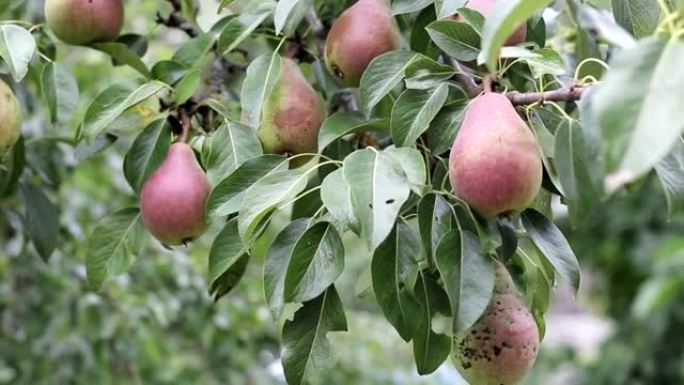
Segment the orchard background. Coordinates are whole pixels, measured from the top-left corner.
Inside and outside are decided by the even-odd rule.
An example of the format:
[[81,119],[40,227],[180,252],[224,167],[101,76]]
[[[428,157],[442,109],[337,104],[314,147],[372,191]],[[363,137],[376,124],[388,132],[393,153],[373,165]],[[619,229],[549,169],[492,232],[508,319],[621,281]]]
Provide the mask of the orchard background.
[[[154,0],[124,1],[123,29],[116,39],[95,33],[101,22],[70,37],[46,22],[43,0],[0,0],[0,70],[21,108],[21,136],[13,137],[16,114],[7,90],[2,90],[0,125],[0,384],[466,384],[458,372],[459,336],[481,318],[494,294],[496,266],[505,266],[541,340],[538,358],[523,384],[659,384],[684,382],[684,218],[679,210],[684,202],[684,74],[684,2],[677,0],[500,0],[486,17],[459,0],[359,0],[386,5],[386,17],[367,17],[337,39],[361,36],[385,47],[356,80],[343,68],[346,58],[325,58],[326,40],[334,24],[356,1],[288,0]],[[481,207],[471,208],[449,179],[449,152],[462,127],[510,127],[500,109],[477,116],[485,124],[462,123],[482,93],[503,93],[532,136],[545,173],[533,201],[489,216]],[[206,223],[190,237],[166,237],[167,246],[151,235],[140,195],[165,158],[174,140],[190,143],[207,179]],[[293,129],[296,148],[273,139],[265,123],[282,102],[304,120]],[[191,186],[186,200],[152,205],[154,213],[186,207],[201,187],[173,172],[174,186]],[[516,177],[494,141],[473,150],[485,159],[503,159],[504,174]],[[82,0],[49,0],[72,11]],[[487,181],[493,173],[483,172],[478,177],[497,191],[511,190]],[[290,73],[297,90],[282,86],[281,75]],[[63,24],[73,32],[90,15]],[[372,49],[352,49],[350,56],[368,55]],[[524,25],[524,38],[511,42]]]

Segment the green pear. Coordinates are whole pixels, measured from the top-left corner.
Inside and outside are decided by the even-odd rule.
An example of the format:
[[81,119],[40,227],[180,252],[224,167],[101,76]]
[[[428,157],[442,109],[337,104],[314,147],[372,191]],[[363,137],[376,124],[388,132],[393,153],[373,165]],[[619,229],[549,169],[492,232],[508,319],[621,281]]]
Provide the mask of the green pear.
[[21,134],[22,116],[20,105],[13,92],[9,86],[0,79],[0,157],[6,154],[9,149],[15,144]]
[[165,245],[172,246],[184,244],[202,235],[208,226],[206,215],[206,204],[211,188],[208,178],[200,166],[191,147],[185,143],[180,142],[172,144],[164,161],[151,177],[144,184],[140,195],[142,219],[145,225],[154,236]]
[[[486,18],[491,15],[496,5],[497,0],[468,0],[464,7],[477,11]],[[513,46],[525,42],[527,31],[527,25],[523,24],[508,38],[504,44],[506,46]],[[453,17],[456,20],[461,20],[460,16],[457,15]],[[506,0],[499,0],[497,1],[508,1]]]
[[518,385],[535,363],[538,352],[540,336],[538,327],[533,316],[517,290],[504,266],[496,262],[497,279],[493,296],[487,309],[475,325],[457,334],[454,341],[452,358],[457,369],[470,385]]
[[306,79],[295,62],[288,58],[283,58],[280,76],[273,90],[264,102],[262,120],[257,132],[265,152],[275,154],[294,154],[315,153],[317,149],[317,143],[319,131],[326,116],[326,108],[323,101]]
[[373,59],[385,53],[400,48],[401,42],[401,35],[387,0],[359,0],[356,4],[345,11],[335,22],[330,30],[326,40],[325,51],[325,59],[328,70],[344,87],[358,87],[362,76],[364,72]]
[[489,92],[474,99],[471,103],[452,147],[449,160],[450,180],[457,196],[462,199],[483,216],[490,218],[518,213],[528,208],[540,190],[543,172],[541,152],[535,137],[516,111],[509,99],[505,95]]
[[68,44],[77,45],[84,45],[89,43],[115,40],[119,36],[124,20],[124,9],[122,0],[45,0],[45,14],[47,25],[59,39]]

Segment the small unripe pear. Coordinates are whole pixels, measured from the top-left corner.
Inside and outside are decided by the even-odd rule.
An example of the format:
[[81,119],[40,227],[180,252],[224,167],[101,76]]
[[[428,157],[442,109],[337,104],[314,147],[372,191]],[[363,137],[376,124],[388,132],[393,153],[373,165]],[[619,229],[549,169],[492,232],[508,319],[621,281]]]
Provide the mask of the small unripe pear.
[[6,154],[9,149],[15,144],[19,137],[22,123],[22,114],[19,102],[10,88],[6,83],[0,80],[0,157]]
[[453,362],[460,373],[471,385],[517,385],[526,375],[534,364],[539,350],[539,329],[529,309],[520,296],[510,276],[502,265],[497,264],[497,279],[493,297],[484,314],[474,326],[459,333],[454,340]]
[[[469,0],[465,6],[467,8],[477,11],[486,18],[491,15],[496,5],[497,0]],[[527,25],[523,24],[508,38],[504,44],[506,46],[513,46],[526,41]],[[456,15],[453,19],[460,20],[460,16]],[[498,0],[502,2],[507,0]]]
[[306,79],[293,59],[283,58],[280,76],[276,85],[264,104],[261,124],[257,132],[266,153],[279,154],[294,154],[315,153],[317,149],[317,142],[319,131],[326,116],[326,109],[323,101]]
[[124,23],[124,9],[122,0],[45,0],[45,15],[47,24],[57,37],[65,43],[75,45],[82,45],[94,42],[111,41],[118,37]]
[[172,145],[164,161],[158,169],[145,183],[141,192],[141,211],[143,221],[151,233],[165,245],[171,246],[184,244],[202,235],[208,226],[205,213],[207,200],[211,188],[207,176],[198,163],[190,146],[183,142],[179,142]]
[[449,164],[451,184],[457,195],[483,216],[490,218],[521,212],[531,204],[541,187],[543,169],[540,149],[535,137],[526,124],[520,117],[507,97],[496,93],[489,92],[475,98],[470,105],[451,150]]
[[362,75],[372,60],[385,53],[400,48],[401,42],[401,35],[387,0],[359,0],[356,4],[345,11],[332,26],[327,37],[325,49],[325,59],[328,70],[344,86],[358,88]]

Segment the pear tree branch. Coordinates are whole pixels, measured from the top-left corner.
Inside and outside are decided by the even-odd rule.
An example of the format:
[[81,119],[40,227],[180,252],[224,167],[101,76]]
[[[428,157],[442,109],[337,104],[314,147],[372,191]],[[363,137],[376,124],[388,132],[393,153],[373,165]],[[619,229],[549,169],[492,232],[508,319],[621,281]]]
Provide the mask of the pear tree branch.
[[[572,85],[571,86],[555,90],[543,92],[510,92],[506,94],[513,105],[518,106],[549,102],[568,102],[581,100],[583,94],[587,87]],[[495,80],[490,75],[486,76],[482,84],[478,84],[472,76],[453,58],[447,58],[447,61],[456,69],[457,73],[453,78],[464,90],[469,97],[475,97],[484,92],[487,86],[491,86],[491,82]]]
[[176,28],[181,30],[191,37],[195,37],[199,35],[200,31],[182,15],[182,6],[179,0],[166,0],[171,4],[173,11],[165,19],[158,11],[156,17],[156,22],[159,24],[164,25],[170,28]]

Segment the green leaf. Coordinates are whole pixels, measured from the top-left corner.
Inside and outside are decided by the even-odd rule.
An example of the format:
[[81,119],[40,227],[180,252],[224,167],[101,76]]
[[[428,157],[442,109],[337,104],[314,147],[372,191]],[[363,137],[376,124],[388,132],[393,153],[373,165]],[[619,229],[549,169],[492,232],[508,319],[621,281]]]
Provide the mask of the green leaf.
[[425,162],[421,153],[417,150],[413,148],[398,148],[393,146],[384,150],[384,152],[394,158],[395,162],[402,168],[412,190],[416,195],[421,196],[425,195],[427,174]]
[[233,218],[224,227],[216,237],[209,253],[209,292],[215,301],[227,294],[236,286],[244,274],[246,270],[250,257],[248,252],[245,248],[239,235],[237,218]]
[[[452,147],[461,124],[465,116],[468,104],[467,100],[460,100],[452,104],[446,105],[436,116],[428,129],[427,139],[429,148],[435,154],[444,154]],[[436,187],[441,188],[441,186]]]
[[420,242],[409,226],[400,221],[384,242],[380,244],[374,253],[371,267],[373,288],[376,299],[386,318],[394,327],[402,338],[408,342],[413,338],[417,325],[420,309],[412,294],[418,275],[419,263],[423,258]]
[[221,0],[218,11],[219,13],[223,11],[226,7],[230,6],[235,0]]
[[482,51],[478,57],[478,62],[486,65],[491,72],[496,72],[499,52],[502,47],[509,36],[514,33],[517,28],[526,23],[528,19],[538,12],[543,10],[550,4],[552,0],[512,0],[497,2],[493,11],[486,19],[482,34]]
[[295,314],[294,319],[285,322],[282,333],[282,361],[286,379],[289,385],[298,385],[307,384],[314,379],[319,378],[333,366],[333,353],[326,335],[331,332],[338,332],[347,331],[347,324],[343,306],[336,289],[332,286],[317,298],[304,304]]
[[475,61],[480,53],[481,42],[480,36],[476,30],[468,23],[449,20],[438,20],[428,26],[427,30],[433,42],[448,55],[460,61],[467,62]]
[[140,103],[146,99],[158,93],[165,88],[165,84],[157,81],[152,81],[138,86],[128,83],[121,83],[111,86],[99,94],[91,103],[86,112],[83,123],[82,132],[90,141],[101,133],[122,114],[128,109]]
[[493,296],[495,276],[491,260],[484,254],[477,236],[467,231],[453,230],[443,237],[436,248],[435,261],[443,281],[447,293],[449,297],[452,311],[452,332],[456,334],[474,325],[484,312]]
[[172,56],[171,61],[179,63],[189,69],[190,68],[203,59],[212,48],[216,40],[216,38],[211,34],[202,34],[185,42]]
[[417,12],[425,8],[434,2],[434,0],[394,0],[392,3],[392,14],[396,16],[409,13]]
[[672,151],[662,160],[655,167],[656,172],[665,192],[668,204],[668,211],[671,218],[684,207],[684,143],[681,138],[676,143]]
[[140,191],[144,183],[159,167],[164,160],[171,144],[172,136],[171,130],[167,124],[166,119],[160,119],[147,126],[134,141],[124,160],[124,174],[129,184],[137,194]]
[[244,13],[237,17],[232,19],[228,22],[218,38],[218,51],[224,56],[239,46],[244,40],[250,36],[255,29],[273,14],[273,8],[265,4],[264,7],[261,7],[255,11]]
[[212,184],[214,184],[230,175],[243,164],[249,160],[263,155],[262,147],[254,129],[239,123],[225,123],[218,127],[211,137],[206,138],[202,147],[202,163],[207,170],[207,174]]
[[261,122],[263,106],[265,101],[273,90],[276,85],[280,75],[282,65],[280,56],[277,53],[260,56],[251,63],[247,69],[245,78],[242,86],[241,97],[242,113],[244,122],[254,128],[259,127]]
[[40,257],[46,262],[56,247],[59,239],[59,214],[58,209],[48,198],[42,190],[29,183],[22,183],[20,187],[21,194],[24,202],[25,212],[25,221],[26,231]]
[[30,62],[36,49],[36,43],[34,38],[29,31],[22,27],[12,24],[0,25],[0,56],[6,63],[15,81],[19,82],[24,78],[28,71]]
[[[554,76],[564,76],[567,72],[567,66],[564,60],[556,50],[544,48],[544,49],[535,50],[531,56],[524,57],[523,60],[529,65],[533,75],[536,78],[540,78],[547,74]],[[508,47],[511,48],[518,48],[516,47]]]
[[181,80],[188,70],[188,68],[182,63],[170,60],[163,60],[156,63],[152,68],[151,72],[154,79],[161,81],[169,85],[173,85],[180,80]]
[[308,228],[298,239],[292,252],[284,283],[284,296],[286,302],[303,302],[311,300],[323,293],[340,275],[344,267],[344,247],[339,234],[333,225],[326,222],[319,222]]
[[470,8],[464,7],[457,10],[460,17],[462,17],[464,21],[468,24],[480,35],[482,35],[482,31],[484,27],[485,17],[479,12]]
[[89,282],[97,290],[107,278],[123,273],[131,266],[141,249],[143,244],[145,230],[140,217],[139,208],[129,208],[118,211],[103,219],[96,225],[89,238],[86,253],[86,269]]
[[320,130],[318,140],[318,145],[319,151],[323,151],[327,147],[335,141],[351,133],[371,131],[372,130],[383,131],[388,121],[381,119],[374,119],[368,120],[362,112],[354,111],[341,111],[333,114],[325,120]]
[[253,159],[247,160],[232,173],[216,185],[209,196],[207,206],[207,211],[210,216],[226,216],[238,212],[241,208],[246,191],[265,176],[277,171],[281,171],[287,168],[287,162],[284,157],[275,155],[264,155]]
[[449,91],[449,86],[445,83],[434,90],[430,91],[408,89],[404,91],[396,102],[392,110],[391,119],[391,133],[395,144],[401,147],[413,145],[423,132],[427,130],[431,122],[443,106],[447,99]]
[[661,19],[661,9],[657,0],[612,0],[612,7],[615,20],[624,28],[637,38],[644,38],[654,33]]
[[613,191],[624,184],[629,183],[650,171],[656,164],[668,154],[684,129],[684,111],[679,100],[684,100],[684,74],[678,69],[684,60],[684,42],[670,40],[665,42],[652,37],[638,42],[635,47],[618,52],[604,81],[593,96],[594,108],[603,139],[603,160],[608,175],[606,183],[609,191]]
[[321,199],[324,205],[331,215],[341,223],[345,227],[351,229],[358,234],[361,232],[359,223],[356,217],[352,206],[351,195],[351,190],[349,184],[345,181],[343,169],[339,169],[329,174],[323,181],[321,185]]
[[362,76],[360,84],[360,96],[362,108],[366,113],[370,111],[404,79],[406,69],[411,62],[418,54],[410,51],[393,51],[384,54],[374,59],[370,64]]
[[175,87],[175,91],[174,100],[176,104],[182,104],[189,100],[197,91],[201,85],[202,75],[201,71],[197,70],[193,70],[185,74],[180,80]]
[[69,123],[78,106],[79,96],[79,90],[75,78],[68,68],[56,62],[46,64],[41,75],[41,81],[43,96],[49,110],[51,122],[65,125]]
[[16,143],[11,148],[7,154],[6,153],[2,160],[2,165],[0,168],[0,198],[13,194],[16,190],[18,183],[26,165],[25,141],[23,136],[20,136]]
[[451,231],[455,224],[454,212],[451,206],[442,196],[434,194],[429,194],[423,198],[419,204],[417,213],[418,225],[423,247],[430,263],[434,265],[434,256],[437,245],[444,236]]
[[532,241],[550,263],[554,267],[561,277],[571,284],[576,294],[580,286],[580,267],[577,259],[569,244],[560,230],[549,220],[537,211],[531,210],[527,210],[522,215],[522,221],[525,228]]
[[432,318],[435,312],[433,305],[435,300],[433,297],[434,293],[430,288],[430,284],[429,279],[423,271],[420,272],[415,290],[415,297],[420,305],[419,322],[413,340],[413,352],[418,372],[421,375],[427,375],[437,370],[449,355],[451,348],[451,341],[449,337],[443,334],[435,333],[432,329]]
[[310,224],[310,218],[303,218],[294,221],[287,225],[277,236],[267,252],[264,262],[264,290],[267,303],[273,317],[276,320],[281,317],[285,303],[285,281],[295,247]]
[[103,52],[107,54],[117,61],[129,66],[147,78],[152,78],[152,74],[147,67],[142,61],[139,55],[125,44],[118,42],[101,42],[99,43],[91,43],[90,47]]
[[456,72],[453,67],[439,63],[427,57],[421,57],[412,61],[405,71],[407,88],[424,90],[437,87],[443,82],[454,76]]
[[591,166],[587,159],[587,151],[584,138],[580,127],[566,121],[558,127],[556,134],[555,155],[554,162],[556,171],[559,176],[564,195],[568,202],[571,221],[576,226],[592,212],[601,199],[600,187],[595,184],[589,171]]
[[437,14],[438,18],[443,18],[451,16],[456,14],[457,10],[464,6],[468,0],[435,0],[435,6],[437,10]]
[[343,169],[345,181],[354,181],[349,183],[352,205],[355,216],[359,220],[362,238],[366,241],[371,250],[375,249],[387,236],[391,232],[402,205],[408,199],[410,190],[409,182],[403,170],[393,157],[388,154],[371,149],[365,149],[352,154],[345,159]]
[[300,169],[278,171],[267,175],[260,179],[245,192],[241,209],[238,216],[240,234],[245,242],[250,238],[262,219],[274,210],[278,209],[278,205],[286,203],[294,198],[306,188],[308,177],[306,172]]
[[306,13],[313,5],[313,0],[280,0],[277,4],[274,15],[274,21],[276,33],[278,35],[285,30],[285,35],[291,35],[297,27],[300,24]]

